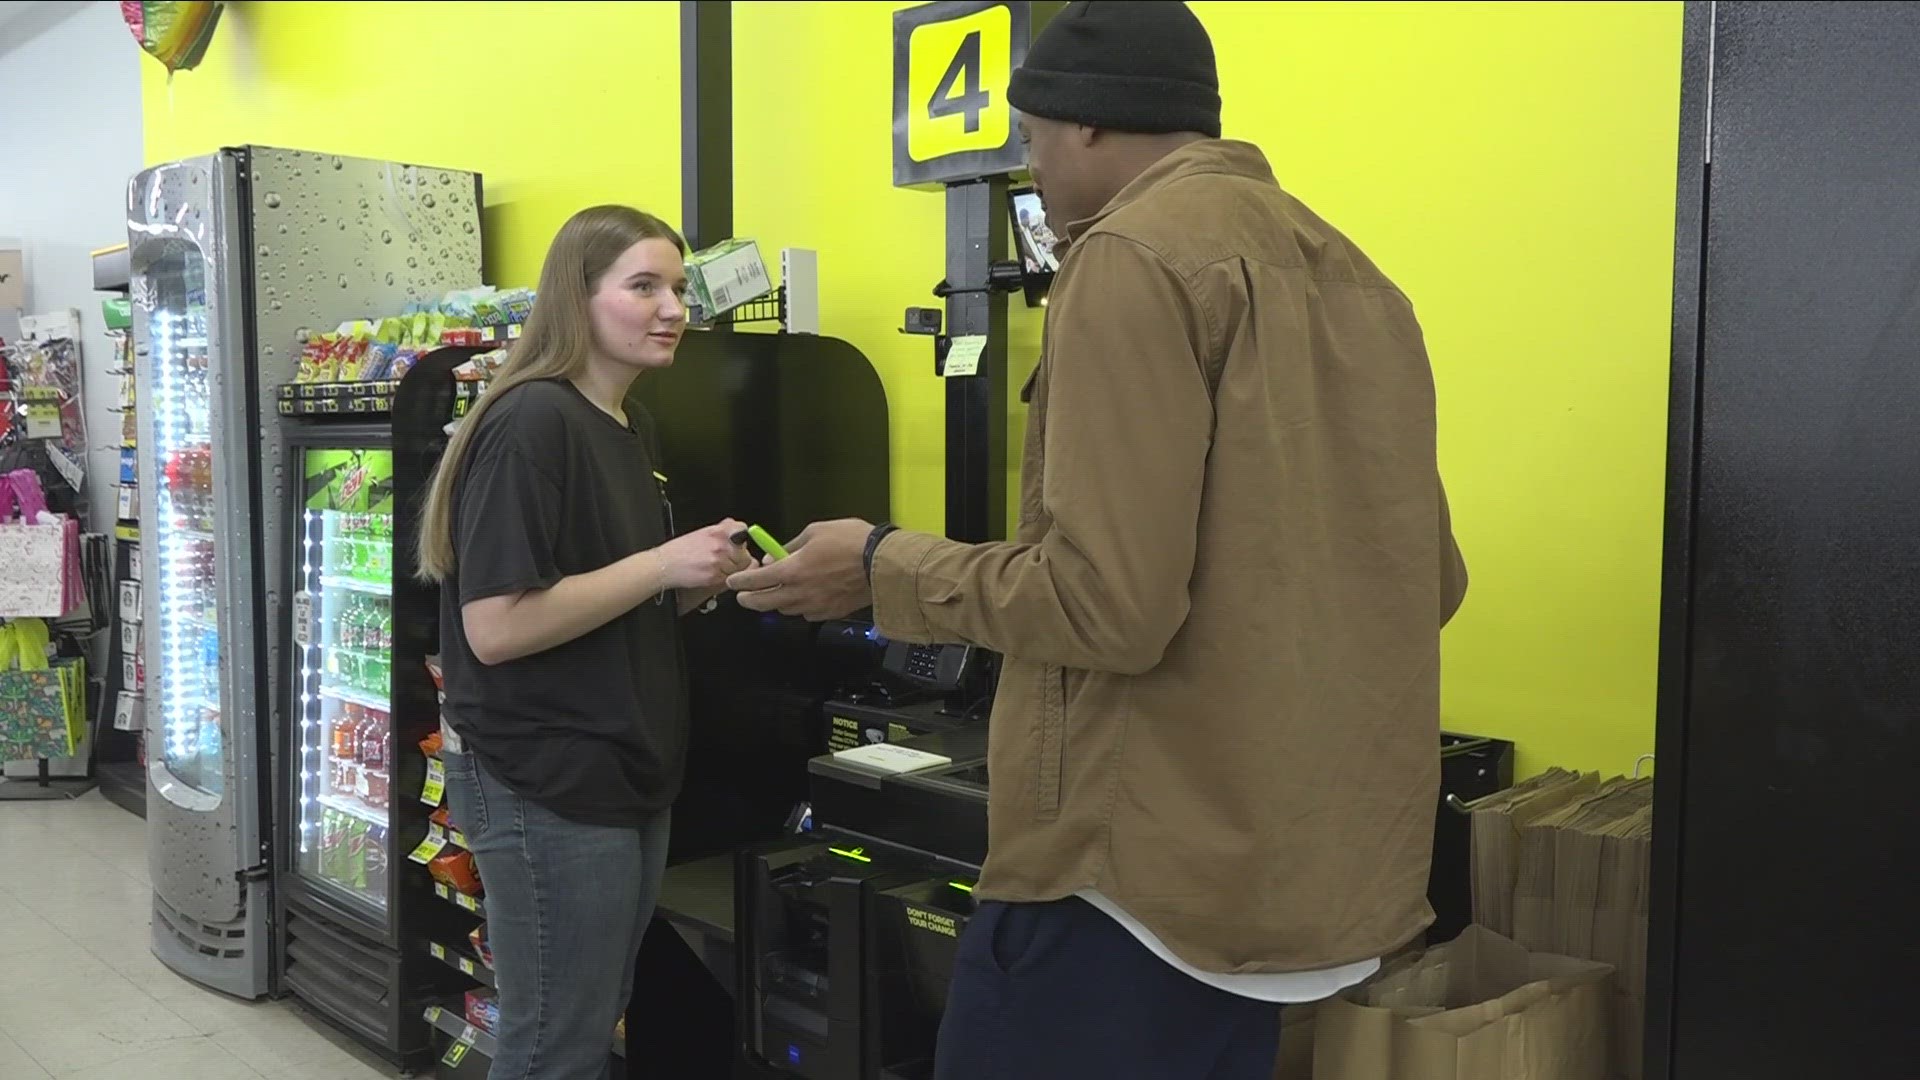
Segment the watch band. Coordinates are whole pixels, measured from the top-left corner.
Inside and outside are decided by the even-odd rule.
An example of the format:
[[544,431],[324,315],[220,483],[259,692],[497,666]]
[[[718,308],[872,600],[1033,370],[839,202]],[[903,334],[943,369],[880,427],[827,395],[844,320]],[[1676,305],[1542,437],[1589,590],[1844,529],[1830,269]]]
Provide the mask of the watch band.
[[866,576],[870,584],[872,576],[874,560],[881,542],[892,533],[898,531],[898,527],[889,523],[884,523],[875,527],[870,533],[863,552],[863,563]]

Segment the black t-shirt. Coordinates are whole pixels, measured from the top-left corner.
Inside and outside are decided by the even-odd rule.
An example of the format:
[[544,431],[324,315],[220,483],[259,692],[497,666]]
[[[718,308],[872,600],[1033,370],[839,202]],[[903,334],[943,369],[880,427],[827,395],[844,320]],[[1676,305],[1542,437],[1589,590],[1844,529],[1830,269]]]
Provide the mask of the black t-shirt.
[[477,599],[552,586],[564,577],[596,570],[669,539],[669,514],[656,470],[650,419],[630,402],[627,428],[586,399],[569,381],[534,381],[508,390],[481,415],[453,493],[455,571],[442,585],[441,619],[447,719],[487,770],[512,791],[570,819],[593,824],[635,825],[676,798],[682,779],[688,727],[685,666],[675,597],[670,593],[648,601],[585,635],[540,653],[490,666],[478,662],[465,639],[461,607]]

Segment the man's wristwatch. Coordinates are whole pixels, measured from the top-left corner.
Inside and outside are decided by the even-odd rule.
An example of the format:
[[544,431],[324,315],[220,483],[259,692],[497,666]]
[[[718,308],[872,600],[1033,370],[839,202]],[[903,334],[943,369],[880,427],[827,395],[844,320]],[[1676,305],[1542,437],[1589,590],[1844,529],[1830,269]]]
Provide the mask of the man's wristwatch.
[[893,524],[884,523],[875,527],[870,533],[865,545],[863,556],[863,563],[866,576],[870,584],[872,576],[874,560],[879,546],[886,537],[899,529]]

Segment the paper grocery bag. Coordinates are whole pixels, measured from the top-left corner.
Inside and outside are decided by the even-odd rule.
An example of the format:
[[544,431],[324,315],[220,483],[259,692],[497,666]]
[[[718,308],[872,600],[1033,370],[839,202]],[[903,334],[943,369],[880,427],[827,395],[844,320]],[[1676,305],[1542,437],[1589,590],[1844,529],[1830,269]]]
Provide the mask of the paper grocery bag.
[[1304,1004],[1289,1004],[1282,1010],[1279,1049],[1272,1080],[1311,1080],[1313,1073],[1315,1022],[1318,1003]]
[[1521,828],[1591,793],[1598,787],[1598,774],[1578,774],[1555,768],[1474,804],[1470,821],[1473,918],[1477,924],[1506,935],[1515,933],[1515,888],[1520,869]]
[[1477,925],[1452,942],[1390,964],[1376,978],[1321,1005],[1315,1018],[1314,1080],[1605,1080],[1608,1069],[1612,966],[1529,950]]

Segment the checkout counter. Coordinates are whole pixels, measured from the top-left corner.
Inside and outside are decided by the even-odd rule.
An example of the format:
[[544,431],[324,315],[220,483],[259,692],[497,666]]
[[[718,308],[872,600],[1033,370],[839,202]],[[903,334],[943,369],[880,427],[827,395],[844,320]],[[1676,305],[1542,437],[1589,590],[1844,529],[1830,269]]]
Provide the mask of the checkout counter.
[[[823,753],[807,762],[807,798],[789,822],[792,835],[670,870],[661,913],[730,982],[736,1076],[801,1076],[813,1080],[924,1080],[932,1075],[933,1048],[957,945],[974,908],[971,890],[986,853],[988,783],[985,706],[989,699],[994,659],[953,646],[905,648],[890,646],[875,683],[828,700],[820,718]],[[1451,939],[1470,921],[1469,822],[1448,804],[1476,799],[1511,785],[1512,743],[1447,733],[1440,740],[1443,773],[1429,895],[1437,916],[1429,940]],[[879,745],[943,757],[938,765],[904,771],[843,752]]]

